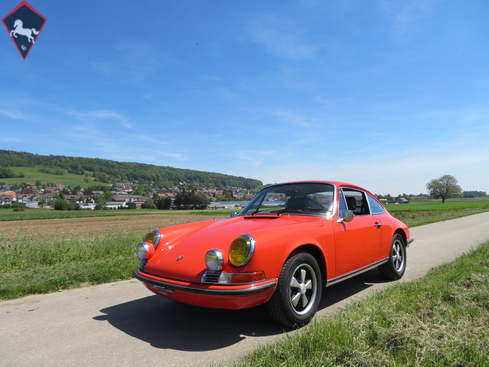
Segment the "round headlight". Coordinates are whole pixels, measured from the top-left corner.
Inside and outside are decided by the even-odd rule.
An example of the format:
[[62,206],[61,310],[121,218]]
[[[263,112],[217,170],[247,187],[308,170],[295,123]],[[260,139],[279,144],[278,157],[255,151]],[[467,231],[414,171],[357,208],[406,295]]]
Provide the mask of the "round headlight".
[[142,242],[137,245],[137,256],[139,260],[147,260],[151,258],[154,255],[155,251],[155,247],[150,243],[146,242]]
[[211,271],[219,271],[223,268],[223,264],[224,260],[221,251],[214,249],[208,251],[205,256],[205,261],[207,268]]
[[148,233],[144,236],[143,241],[151,244],[154,245],[155,249],[157,247],[160,239],[160,235],[159,231],[155,230],[153,231]]
[[255,246],[255,242],[253,238],[249,235],[245,234],[235,239],[232,243],[229,250],[229,260],[232,265],[236,267],[240,267],[246,265],[251,259],[253,255]]

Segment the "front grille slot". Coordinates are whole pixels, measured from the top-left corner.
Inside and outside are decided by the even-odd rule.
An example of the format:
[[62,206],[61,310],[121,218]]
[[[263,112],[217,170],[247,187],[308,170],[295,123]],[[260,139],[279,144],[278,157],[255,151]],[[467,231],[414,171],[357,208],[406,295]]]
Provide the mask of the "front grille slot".
[[145,267],[147,264],[147,260],[142,260],[140,263],[139,269],[144,272],[145,268]]
[[221,272],[216,272],[208,271],[204,273],[201,279],[201,282],[204,283],[216,284],[218,283]]

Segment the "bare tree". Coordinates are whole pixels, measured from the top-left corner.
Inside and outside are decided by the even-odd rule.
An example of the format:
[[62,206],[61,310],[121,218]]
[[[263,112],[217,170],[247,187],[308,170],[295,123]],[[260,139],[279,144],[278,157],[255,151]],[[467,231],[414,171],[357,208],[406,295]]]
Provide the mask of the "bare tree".
[[458,184],[457,180],[454,176],[446,174],[437,179],[434,179],[427,183],[426,186],[430,196],[434,198],[441,198],[443,204],[447,198],[460,196],[462,192],[462,188]]

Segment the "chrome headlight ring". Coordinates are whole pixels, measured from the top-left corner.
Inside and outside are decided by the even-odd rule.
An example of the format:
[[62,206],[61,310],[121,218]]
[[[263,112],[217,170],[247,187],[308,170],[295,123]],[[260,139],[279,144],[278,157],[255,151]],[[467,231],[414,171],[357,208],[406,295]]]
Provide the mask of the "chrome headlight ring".
[[138,259],[142,261],[144,260],[148,260],[153,256],[155,252],[155,248],[152,243],[146,242],[142,242],[137,245],[137,255]]
[[148,242],[154,245],[154,246],[156,249],[158,245],[161,237],[160,232],[157,230],[153,230],[145,235],[143,239],[143,242]]
[[205,256],[205,261],[207,269],[211,271],[218,271],[222,270],[224,263],[224,258],[221,251],[216,249],[212,249],[207,252]]
[[255,241],[251,235],[245,234],[235,239],[231,244],[229,250],[229,261],[233,266],[238,267],[242,267],[249,263],[249,262],[253,256],[255,249]]

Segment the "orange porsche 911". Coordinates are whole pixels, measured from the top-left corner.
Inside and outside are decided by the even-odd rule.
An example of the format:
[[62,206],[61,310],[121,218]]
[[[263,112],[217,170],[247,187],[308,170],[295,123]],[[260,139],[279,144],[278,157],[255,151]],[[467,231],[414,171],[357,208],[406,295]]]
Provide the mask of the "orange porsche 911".
[[306,181],[272,185],[265,188],[237,215],[233,213],[232,218],[177,225],[149,232],[137,247],[137,255],[141,262],[135,275],[149,290],[168,299],[202,307],[225,309],[242,309],[266,303],[271,316],[279,323],[292,327],[299,327],[308,323],[317,311],[323,288],[377,267],[382,276],[390,280],[400,279],[406,270],[406,248],[413,240],[406,225],[390,215],[383,205],[373,194],[357,186],[339,182]]

